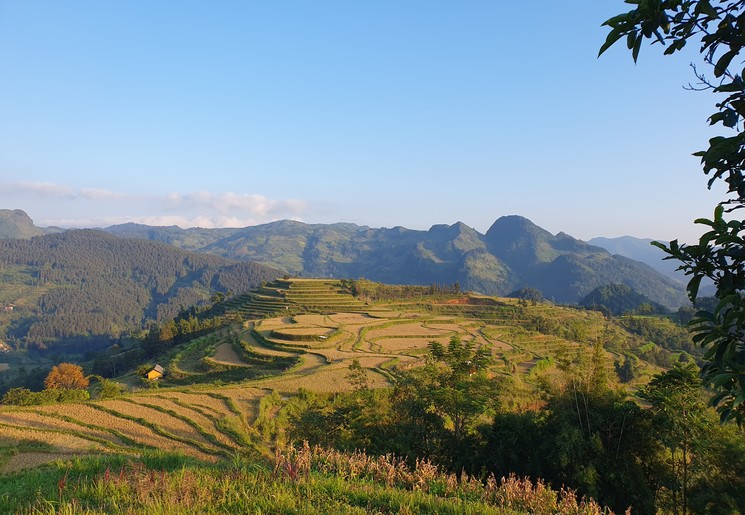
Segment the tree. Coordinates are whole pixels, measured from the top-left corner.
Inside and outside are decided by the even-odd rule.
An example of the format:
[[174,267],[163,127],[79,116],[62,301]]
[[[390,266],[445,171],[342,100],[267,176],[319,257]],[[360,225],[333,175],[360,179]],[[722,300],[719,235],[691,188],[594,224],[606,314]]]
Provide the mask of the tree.
[[369,387],[369,383],[365,369],[361,365],[358,359],[354,358],[349,366],[346,378],[352,386],[355,391],[366,391]]
[[408,406],[421,410],[421,416],[433,416],[439,419],[439,425],[444,431],[443,450],[453,470],[458,470],[466,466],[468,440],[473,434],[472,429],[477,419],[491,408],[495,407],[498,391],[498,380],[488,375],[487,369],[491,361],[491,356],[485,348],[476,348],[472,342],[464,342],[457,336],[452,336],[446,348],[438,342],[430,342],[427,364],[408,373],[398,386],[398,391],[406,391],[415,398]]
[[695,442],[703,433],[706,425],[705,406],[701,399],[700,382],[695,366],[691,364],[676,364],[671,370],[654,376],[647,386],[640,391],[639,396],[650,402],[653,415],[653,426],[659,440],[670,451],[671,479],[669,486],[672,496],[672,510],[676,515],[680,509],[684,515],[688,508],[688,491],[690,475],[689,470]]
[[716,181],[725,181],[728,195],[716,206],[713,219],[699,219],[695,222],[708,228],[695,245],[680,244],[676,239],[668,245],[654,243],[669,254],[668,259],[677,259],[681,264],[679,269],[691,276],[687,288],[690,299],[696,303],[700,283],[703,278],[710,278],[715,284],[717,304],[713,309],[700,309],[689,324],[694,339],[705,351],[706,362],[701,371],[703,380],[718,390],[711,403],[717,406],[722,422],[735,418],[740,425],[745,419],[745,286],[745,221],[737,219],[738,210],[745,207],[745,128],[743,124],[745,113],[745,70],[737,69],[738,57],[745,47],[745,0],[626,0],[634,9],[609,19],[603,24],[611,29],[600,51],[600,55],[623,37],[636,62],[644,38],[665,47],[664,54],[669,55],[681,50],[689,40],[698,41],[704,65],[711,68],[713,79],[709,79],[693,64],[694,74],[699,82],[690,89],[710,91],[718,96],[717,109],[709,118],[710,125],[720,124],[731,132],[727,135],[711,138],[707,149],[693,154],[699,157],[710,188]]
[[84,389],[88,387],[89,381],[85,376],[81,367],[70,363],[61,363],[52,368],[44,381],[45,389]]

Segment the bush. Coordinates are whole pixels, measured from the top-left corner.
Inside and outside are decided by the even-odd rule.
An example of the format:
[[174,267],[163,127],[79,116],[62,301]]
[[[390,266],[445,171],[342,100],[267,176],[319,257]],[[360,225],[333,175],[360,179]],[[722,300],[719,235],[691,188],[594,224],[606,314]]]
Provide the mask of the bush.
[[90,399],[90,395],[88,391],[84,390],[58,389],[46,389],[40,392],[34,392],[24,388],[14,388],[5,393],[2,399],[2,403],[8,405],[26,406],[58,403],[67,402],[82,402]]
[[122,393],[122,386],[114,381],[106,379],[103,379],[100,384],[100,389],[98,392],[98,399],[104,399],[119,397]]
[[30,399],[33,392],[25,388],[12,388],[6,392],[2,399],[2,403],[8,405],[17,405],[21,406],[30,405]]

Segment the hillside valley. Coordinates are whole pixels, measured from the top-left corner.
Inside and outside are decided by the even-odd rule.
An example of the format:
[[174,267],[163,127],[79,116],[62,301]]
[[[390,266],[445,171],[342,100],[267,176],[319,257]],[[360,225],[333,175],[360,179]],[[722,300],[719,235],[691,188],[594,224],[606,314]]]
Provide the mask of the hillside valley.
[[[18,493],[0,501],[0,508],[13,510],[54,496],[66,504],[84,499],[88,508],[143,510],[174,489],[185,491],[184,475],[196,474],[203,486],[212,474],[227,474],[219,490],[232,492],[237,482],[250,480],[266,489],[291,488],[287,502],[305,498],[291,485],[306,485],[318,506],[326,506],[324,481],[336,481],[336,488],[357,488],[358,474],[388,487],[389,503],[446,503],[464,494],[457,485],[468,484],[467,502],[477,502],[476,513],[501,513],[508,506],[523,514],[544,505],[546,513],[601,513],[569,511],[573,496],[555,486],[565,484],[621,513],[630,503],[647,511],[653,504],[654,481],[646,483],[642,462],[651,466],[658,450],[654,442],[642,439],[647,420],[628,395],[671,366],[698,359],[687,331],[666,317],[629,315],[609,318],[599,312],[542,301],[466,294],[453,287],[388,285],[364,280],[281,278],[216,302],[209,311],[195,313],[199,319],[221,313],[221,325],[197,334],[171,333],[194,314],[180,312],[175,320],[163,320],[136,338],[128,338],[80,363],[92,381],[85,390],[68,390],[12,388],[4,393],[0,410],[0,474],[0,486]],[[625,478],[642,481],[631,494],[610,483],[596,486],[571,464],[547,468],[555,449],[582,455],[583,463],[605,478],[604,460],[621,465]],[[505,490],[519,485],[495,478],[485,483],[463,475],[461,471],[507,475],[507,471],[547,479],[555,490],[533,491],[537,486],[520,483],[521,494]],[[437,390],[440,380],[470,406],[460,430],[453,428],[454,413]],[[143,498],[143,482],[156,469],[161,485]],[[579,412],[581,424],[599,424],[604,438],[575,428]],[[202,501],[174,499],[172,503],[230,502],[202,491]],[[423,487],[427,499],[411,500],[406,492]],[[356,494],[338,494],[334,502],[355,503]],[[86,490],[90,484],[106,484],[106,495]],[[577,413],[572,395],[579,395],[584,409]],[[567,446],[566,431],[573,432],[573,448]],[[141,241],[154,249],[170,247]],[[88,234],[64,233],[77,239]],[[230,495],[241,500],[246,492]]]

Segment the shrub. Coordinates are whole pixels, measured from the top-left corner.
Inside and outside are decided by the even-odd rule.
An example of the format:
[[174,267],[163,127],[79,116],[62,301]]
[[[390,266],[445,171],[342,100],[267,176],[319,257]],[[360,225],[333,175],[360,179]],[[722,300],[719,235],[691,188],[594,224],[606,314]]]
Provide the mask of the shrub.
[[90,393],[86,390],[60,389],[46,389],[40,392],[34,392],[24,388],[13,388],[3,396],[2,403],[8,405],[28,406],[68,402],[82,402],[90,399]]

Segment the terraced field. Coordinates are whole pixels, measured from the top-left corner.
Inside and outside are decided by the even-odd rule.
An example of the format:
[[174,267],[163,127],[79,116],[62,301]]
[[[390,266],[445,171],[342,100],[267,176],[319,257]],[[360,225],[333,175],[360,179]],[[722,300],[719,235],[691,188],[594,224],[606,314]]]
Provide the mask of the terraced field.
[[[370,387],[390,386],[402,369],[413,366],[426,354],[429,341],[445,344],[454,336],[488,350],[495,359],[494,373],[530,375],[539,361],[559,356],[569,359],[589,349],[587,344],[525,328],[527,313],[532,316],[576,318],[591,327],[602,327],[602,316],[579,311],[542,305],[522,310],[514,300],[470,300],[430,306],[395,304],[368,306],[340,290],[339,282],[320,280],[279,281],[232,301],[231,308],[240,319],[231,327],[187,343],[162,364],[168,372],[156,389],[135,392],[119,399],[34,407],[0,407],[0,441],[30,441],[46,445],[46,452],[22,452],[0,459],[0,471],[9,471],[51,460],[82,454],[114,452],[136,454],[145,449],[172,450],[210,462],[245,452],[258,452],[260,436],[256,425],[263,399],[270,394],[285,396],[295,394],[301,388],[321,392],[343,391],[352,388],[346,376],[353,359],[365,369]],[[612,355],[608,356],[609,369],[613,367]]]
[[327,313],[363,311],[366,307],[360,300],[347,293],[342,289],[341,282],[336,280],[301,279],[277,280],[251,292],[236,297],[227,303],[227,313],[246,319],[260,318],[275,315],[283,312],[300,313],[309,311]]
[[[54,449],[46,453],[51,460],[63,456],[110,452],[136,454],[145,449],[157,449],[175,451],[207,461],[213,461],[251,450],[251,423],[255,417],[255,406],[266,391],[248,387],[217,393],[184,390],[141,394],[116,400],[27,408],[3,409],[0,413],[0,440],[34,441],[50,445]],[[37,452],[30,455],[16,454],[0,465],[2,471],[18,470],[26,465],[36,465],[42,458]]]

